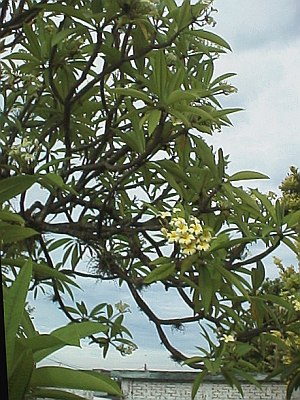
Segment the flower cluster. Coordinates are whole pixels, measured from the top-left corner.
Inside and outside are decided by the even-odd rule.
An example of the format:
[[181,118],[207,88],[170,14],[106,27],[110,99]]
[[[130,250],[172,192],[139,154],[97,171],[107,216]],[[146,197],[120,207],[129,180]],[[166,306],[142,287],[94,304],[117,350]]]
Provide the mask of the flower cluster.
[[272,330],[270,333],[274,336],[282,340],[287,347],[285,350],[284,354],[281,355],[281,357],[283,364],[288,365],[292,363],[296,360],[299,353],[300,347],[300,339],[299,335],[294,332],[290,331],[285,332],[284,336],[280,331]]
[[127,15],[132,18],[148,16],[156,16],[158,12],[158,8],[160,1],[158,0],[126,0],[128,1],[123,1],[123,10],[125,10]]
[[8,153],[12,158],[16,159],[20,158],[26,162],[28,161],[30,162],[34,160],[35,156],[36,148],[38,144],[39,143],[33,143],[30,139],[26,138],[24,138],[20,144],[16,145],[12,145]]
[[127,355],[131,355],[137,348],[136,346],[132,344],[128,344],[128,345],[122,343],[115,348],[121,353],[121,355],[125,356]]
[[[278,257],[274,256],[273,261],[279,270],[280,279],[277,279],[277,286],[275,286],[276,291],[278,292],[280,297],[289,302],[293,307],[295,312],[299,314],[300,308],[300,277],[299,273],[294,266],[285,267],[282,262]],[[288,365],[297,361],[300,349],[300,338],[298,332],[289,331],[281,332],[278,330],[272,330],[270,333],[283,341],[287,348],[279,353],[283,364]],[[286,309],[279,306],[278,309],[286,314]]]
[[181,210],[177,208],[173,208],[173,213],[167,212],[161,212],[159,215],[164,222],[164,227],[160,230],[169,243],[178,243],[184,255],[192,255],[199,251],[205,251],[209,250],[212,237],[210,231],[204,228],[203,227],[200,221],[197,217],[191,216],[187,222],[185,218],[178,216]]

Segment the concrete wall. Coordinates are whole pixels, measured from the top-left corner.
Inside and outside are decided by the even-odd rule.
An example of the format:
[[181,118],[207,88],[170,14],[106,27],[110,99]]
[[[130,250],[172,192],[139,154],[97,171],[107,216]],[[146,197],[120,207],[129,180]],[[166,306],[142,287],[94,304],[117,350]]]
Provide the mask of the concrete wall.
[[[119,380],[124,394],[124,400],[191,400],[192,383],[196,377],[195,373],[190,373],[155,371],[112,371],[112,376]],[[246,382],[242,383],[244,397],[241,396],[237,389],[233,388],[226,384],[222,377],[208,377],[201,385],[195,399],[197,400],[285,400],[286,386],[278,380],[273,381],[269,383],[262,383],[262,389],[261,390],[255,386]],[[300,394],[295,394],[292,400],[300,400]]]
[[[191,400],[191,390],[192,384],[186,383],[182,383],[138,381],[127,379],[123,379],[121,385],[126,400]],[[217,382],[219,383],[203,383],[198,392],[195,399],[200,400],[238,400],[243,398],[236,389],[234,389],[224,383]],[[243,385],[244,400],[285,400],[285,385],[279,384],[275,384],[264,384],[261,391],[253,385],[247,384]]]

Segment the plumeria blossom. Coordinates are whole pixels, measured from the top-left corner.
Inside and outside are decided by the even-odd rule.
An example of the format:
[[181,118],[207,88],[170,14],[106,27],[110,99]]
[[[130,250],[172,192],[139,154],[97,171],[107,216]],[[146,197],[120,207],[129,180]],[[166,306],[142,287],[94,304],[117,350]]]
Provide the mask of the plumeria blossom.
[[20,159],[27,162],[31,162],[35,159],[36,153],[38,146],[38,142],[36,141],[33,142],[32,140],[26,137],[25,137],[20,144],[13,144],[8,151],[8,155],[17,160]]
[[203,223],[195,216],[191,216],[187,219],[177,215],[183,211],[178,208],[174,208],[172,213],[165,211],[159,213],[158,215],[162,220],[163,227],[161,228],[161,232],[170,244],[178,244],[183,254],[188,256],[203,251],[208,251],[210,247],[210,243],[212,239],[211,233],[208,229],[203,227]]
[[207,229],[205,232],[204,230],[200,237],[200,240],[208,243],[210,242],[212,238],[211,234]]
[[294,310],[296,311],[300,311],[300,301],[296,299],[295,298],[292,302],[293,306],[294,306]]
[[197,241],[197,242],[196,246],[197,250],[202,251],[200,250],[206,251],[208,250],[210,246],[208,242],[201,241]]
[[172,232],[168,232],[167,235],[166,234],[169,243],[174,243],[179,241],[180,237],[180,235],[176,232],[178,231],[170,231]]
[[160,212],[159,217],[163,219],[165,219],[172,216],[172,214],[168,211],[162,211],[164,212]]
[[174,207],[172,211],[174,212],[172,213],[177,213],[181,212],[181,209],[179,208]]
[[192,242],[189,244],[184,246],[183,251],[182,249],[183,254],[188,255],[192,255],[196,253],[197,252],[197,248],[196,248],[194,243]]
[[121,344],[115,347],[123,356],[127,355],[131,355],[137,348],[136,346],[130,345]]
[[235,340],[236,340],[234,335],[230,334],[226,335],[228,334],[225,334],[219,339],[222,340],[226,343],[235,342]]
[[198,224],[193,223],[191,224],[190,224],[189,228],[189,232],[196,235],[196,236],[200,235],[203,231],[203,229],[199,222]]
[[128,312],[130,312],[130,306],[126,303],[124,303],[121,299],[120,302],[116,303],[115,306],[116,310],[120,313],[122,314]]
[[194,235],[190,234],[188,231],[184,233],[180,236],[179,243],[180,244],[188,246],[189,245],[195,241],[195,239]]

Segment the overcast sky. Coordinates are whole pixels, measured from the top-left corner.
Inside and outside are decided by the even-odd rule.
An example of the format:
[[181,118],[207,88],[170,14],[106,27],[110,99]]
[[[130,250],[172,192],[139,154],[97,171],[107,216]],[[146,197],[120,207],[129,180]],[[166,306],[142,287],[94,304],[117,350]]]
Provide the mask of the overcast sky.
[[[254,170],[262,172],[270,176],[270,180],[253,184],[266,191],[271,190],[275,191],[291,165],[299,166],[300,140],[298,121],[300,110],[300,81],[299,77],[300,55],[300,0],[221,0],[215,0],[215,6],[220,11],[214,15],[217,22],[214,32],[225,38],[231,45],[233,52],[221,57],[216,66],[216,74],[235,71],[238,75],[230,80],[239,90],[237,94],[226,98],[226,106],[242,107],[244,111],[232,116],[233,127],[224,129],[223,132],[208,141],[217,147],[222,146],[226,155],[230,154],[230,171],[247,170]],[[125,321],[132,331],[139,348],[132,356],[122,357],[113,351],[109,352],[108,359],[104,361],[97,347],[84,345],[82,349],[69,348],[51,356],[51,362],[57,364],[60,360],[63,364],[81,368],[108,368],[112,369],[127,368],[142,369],[145,363],[149,369],[174,369],[179,367],[170,360],[167,353],[160,344],[153,326],[136,308],[130,296],[113,283],[105,286],[89,281],[82,296],[92,306],[102,301],[114,303],[121,299],[131,305],[132,312]],[[38,329],[45,332],[53,328],[53,320],[58,327],[66,321],[57,310],[55,305],[51,305],[48,298],[43,298],[36,306],[35,319]],[[146,294],[160,312],[175,316],[184,311],[173,300],[172,295],[163,296],[155,289]],[[185,332],[172,334],[172,340],[182,346],[183,350],[193,355],[194,346],[200,343],[200,339],[193,328],[188,327]]]

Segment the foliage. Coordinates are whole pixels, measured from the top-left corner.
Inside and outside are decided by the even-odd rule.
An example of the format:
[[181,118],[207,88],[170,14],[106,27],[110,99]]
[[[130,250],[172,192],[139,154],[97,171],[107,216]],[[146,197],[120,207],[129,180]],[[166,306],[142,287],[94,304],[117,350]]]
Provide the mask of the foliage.
[[[20,273],[16,274],[16,268],[12,268],[11,273],[3,275],[3,292],[5,324],[6,351],[8,386],[9,398],[13,400],[21,400],[25,398],[65,398],[78,400],[82,397],[58,389],[72,388],[106,392],[115,395],[122,396],[120,388],[114,381],[102,374],[94,374],[90,371],[80,371],[59,367],[37,367],[37,363],[41,362],[46,357],[67,345],[72,346],[80,346],[80,339],[91,335],[100,334],[107,336],[109,325],[106,320],[105,323],[88,321],[83,321],[78,324],[71,323],[48,334],[39,334],[33,324],[26,304],[26,300],[32,277],[38,275],[77,285],[72,280],[55,270],[51,270],[50,266],[34,263],[30,258],[26,261],[0,259],[5,264],[18,267]],[[1,235],[3,234],[2,243],[9,244],[36,234],[37,232],[23,226],[24,222],[20,216],[11,212],[2,210],[0,214],[0,222],[4,221],[15,236],[10,240],[3,229]],[[2,200],[8,200],[11,192],[16,193],[21,190],[27,181],[26,176],[22,176],[17,180],[18,186],[8,185],[2,186]]]
[[19,274],[9,288],[5,287],[4,297],[6,337],[7,341],[7,360],[9,391],[9,395],[11,399],[35,398],[37,397],[60,398],[68,395],[69,400],[79,398],[56,388],[72,388],[102,391],[115,395],[121,396],[121,390],[115,382],[103,374],[94,374],[90,371],[77,371],[61,367],[36,367],[36,363],[41,361],[53,352],[67,345],[79,346],[80,338],[108,330],[106,325],[89,321],[78,324],[72,323],[47,334],[39,334],[35,329],[25,307],[25,300],[31,277],[32,265],[30,261],[22,267]]
[[284,180],[280,186],[282,193],[282,200],[285,207],[288,212],[293,210],[298,211],[300,210],[300,174],[298,168],[292,166],[290,168],[290,172]]
[[[283,380],[288,383],[288,396],[291,396],[292,391],[299,386],[299,354],[300,349],[299,332],[300,293],[299,258],[299,229],[300,205],[299,201],[300,197],[299,187],[299,176],[297,168],[291,166],[290,171],[291,171],[279,186],[282,192],[280,200],[285,208],[285,214],[288,215],[293,211],[291,217],[295,223],[295,229],[298,234],[295,243],[298,256],[298,269],[293,266],[285,267],[280,259],[274,256],[273,260],[279,272],[279,277],[274,279],[266,278],[259,290],[260,294],[269,296],[273,315],[276,316],[277,325],[269,334],[265,335],[265,339],[262,346],[256,342],[256,349],[246,354],[246,360],[255,363],[258,367],[260,372],[270,373],[270,376],[280,373]],[[272,304],[273,300],[277,298],[277,300]],[[280,297],[281,301],[277,302]]]
[[[283,242],[294,252],[298,212],[285,213],[284,205],[255,189],[245,190],[238,184],[241,180],[266,179],[265,175],[255,171],[227,172],[228,160],[220,148],[216,151],[207,144],[204,135],[212,135],[231,123],[229,117],[237,108],[223,109],[220,97],[237,91],[228,81],[234,73],[214,76],[214,64],[216,59],[231,48],[227,42],[206,27],[214,24],[212,1],[184,1],[178,6],[174,0],[151,1],[139,0],[99,0],[29,1],[4,1],[0,15],[1,63],[0,168],[1,234],[3,257],[4,284],[10,292],[18,280],[16,271],[32,261],[33,283],[29,288],[39,297],[47,288],[53,290],[53,298],[72,323],[96,322],[107,328],[97,337],[89,333],[91,340],[102,348],[105,356],[111,344],[125,354],[134,349],[130,334],[123,324],[124,306],[118,305],[119,313],[115,314],[110,304],[98,304],[89,313],[84,301],[75,299],[72,289],[76,277],[112,280],[127,286],[138,306],[155,325],[161,341],[174,359],[202,371],[194,386],[194,393],[206,373],[222,373],[229,383],[239,388],[238,375],[254,381],[249,372],[256,367],[242,359],[253,347],[252,340],[262,341],[279,324],[270,302],[289,310],[290,304],[279,296],[271,296],[260,291],[265,275],[264,259]],[[155,283],[175,293],[190,311],[189,315],[172,318],[159,318],[144,299],[142,290]],[[207,347],[199,350],[201,354],[190,359],[172,344],[165,328],[172,325],[181,327],[187,322],[200,325]],[[16,338],[13,332],[8,334],[8,341]]]

